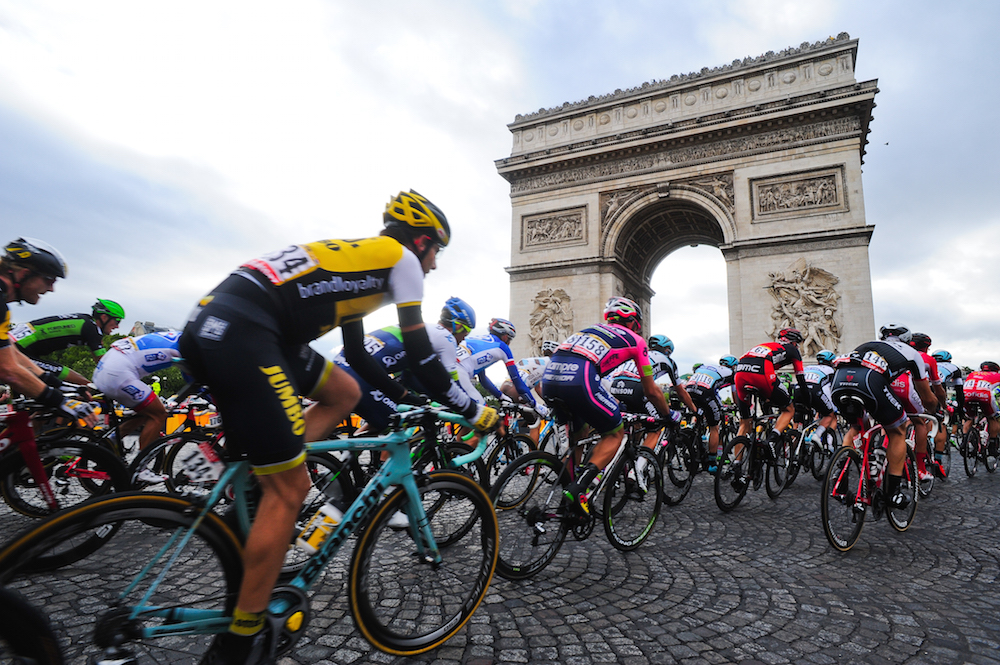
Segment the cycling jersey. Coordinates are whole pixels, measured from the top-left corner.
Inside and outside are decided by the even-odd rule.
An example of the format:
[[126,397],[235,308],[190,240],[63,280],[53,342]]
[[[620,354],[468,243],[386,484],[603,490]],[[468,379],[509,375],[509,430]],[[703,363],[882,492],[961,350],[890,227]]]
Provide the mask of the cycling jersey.
[[79,313],[73,314],[47,317],[15,325],[10,331],[10,336],[27,355],[36,358],[74,346],[84,345],[90,348],[96,358],[103,356],[107,350],[103,347],[103,333],[90,315]]
[[[383,391],[367,382],[347,363],[342,351],[334,356],[334,362],[355,379],[363,396],[353,411],[367,421],[372,431],[381,431],[389,425],[389,417],[396,411],[397,403]],[[388,326],[365,335],[364,343],[366,351],[381,364],[390,374],[398,374],[407,371],[406,351],[399,326]],[[456,341],[452,334],[439,323],[427,328],[432,347],[443,365],[453,379],[451,389],[448,394],[449,401],[460,408],[467,407],[472,398],[457,384]],[[406,372],[403,383],[416,392],[426,393],[416,378]]]
[[904,372],[895,378],[890,385],[895,395],[902,405],[905,412],[910,415],[919,414],[924,413],[924,408],[921,400],[916,390],[910,373]]
[[144,377],[172,366],[180,354],[178,347],[180,333],[175,331],[164,331],[136,337],[121,338],[112,344],[111,351],[100,360],[93,376],[93,382],[101,392],[128,407],[140,411],[157,398],[150,386],[141,380]]
[[719,398],[719,391],[733,384],[735,373],[728,367],[703,364],[685,381],[685,388],[701,415],[704,415],[709,426],[717,426],[721,421],[722,408]]
[[543,356],[541,357],[531,357],[518,360],[515,364],[522,381],[529,387],[533,389],[541,382],[545,367],[549,361],[549,357]]
[[11,323],[10,319],[11,317],[7,301],[6,283],[0,280],[0,348],[4,348],[12,344],[12,340],[10,336]]
[[[484,387],[497,399],[501,399],[502,394],[486,375],[485,370],[494,363],[502,361],[505,365],[512,383],[520,395],[533,406],[537,403],[529,388],[521,378],[509,346],[494,334],[487,334],[467,337],[458,347],[458,358],[461,382],[467,393],[472,385],[472,377],[476,376]],[[469,394],[480,394],[473,389]]]
[[839,357],[833,362],[836,368],[832,388],[833,400],[854,426],[859,426],[862,414],[857,412],[856,404],[851,401],[852,396],[860,398],[865,408],[877,422],[889,429],[901,426],[907,419],[905,408],[893,391],[891,384],[894,379],[905,372],[910,372],[914,379],[926,379],[926,369],[918,351],[894,337],[881,341],[865,342],[848,354]]
[[762,400],[779,409],[785,409],[791,402],[791,398],[781,386],[777,374],[777,370],[791,363],[800,385],[804,388],[803,364],[798,348],[791,343],[768,342],[755,346],[739,359],[734,380],[736,402],[742,419],[751,418],[751,400],[748,388],[755,389]]
[[423,294],[423,271],[418,257],[393,238],[382,236],[357,240],[326,240],[290,247],[243,264],[199,303],[190,318],[180,341],[181,353],[197,377],[207,382],[226,426],[227,444],[246,451],[257,473],[278,473],[302,463],[305,420],[298,395],[311,395],[323,387],[332,366],[306,343],[343,323],[360,321],[363,316],[390,302],[401,308],[420,305]]
[[948,387],[959,387],[963,385],[962,372],[958,366],[950,362],[942,362],[938,361],[937,366],[938,370],[943,386]]
[[572,335],[559,346],[556,353],[568,353],[585,359],[594,364],[596,369],[601,376],[605,376],[620,365],[630,360],[634,361],[636,366],[635,375],[640,376],[653,376],[649,350],[645,341],[641,336],[618,324],[606,323],[585,329]]
[[833,367],[824,365],[812,365],[804,367],[804,375],[807,388],[810,394],[810,405],[821,417],[825,417],[837,410],[832,400],[832,381],[835,371]]
[[939,372],[937,360],[931,355],[924,352],[919,352],[922,360],[926,368],[929,382],[932,385],[940,385],[942,382]]
[[980,407],[987,416],[995,417],[1000,414],[1000,404],[997,399],[1000,395],[1000,373],[977,371],[969,374],[963,385],[963,391],[967,413],[972,417],[976,406]]
[[918,351],[893,336],[886,340],[863,343],[850,353],[839,357],[834,361],[835,367],[865,367],[881,374],[885,374],[890,381],[903,372],[910,371],[917,379],[927,379],[927,369]]

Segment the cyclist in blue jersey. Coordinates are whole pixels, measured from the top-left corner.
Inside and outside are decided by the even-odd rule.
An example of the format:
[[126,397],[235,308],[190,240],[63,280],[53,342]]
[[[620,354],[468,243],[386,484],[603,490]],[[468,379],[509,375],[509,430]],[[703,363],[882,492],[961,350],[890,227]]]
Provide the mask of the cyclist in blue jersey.
[[[121,434],[125,435],[140,427],[139,450],[145,449],[163,431],[168,415],[164,405],[151,387],[141,380],[145,377],[170,367],[179,356],[178,343],[180,331],[162,331],[135,337],[125,337],[114,342],[98,364],[93,376],[93,384],[108,397],[135,411],[139,418],[123,424]],[[139,478],[147,482],[156,482],[151,478]]]
[[816,354],[817,364],[804,367],[804,375],[809,394],[809,404],[816,412],[820,419],[819,423],[812,436],[811,441],[820,442],[828,429],[836,426],[837,418],[837,409],[832,398],[832,382],[835,371],[833,365],[836,355],[832,351],[823,349]]
[[531,406],[543,416],[547,418],[548,410],[544,405],[539,403],[521,377],[509,346],[516,334],[515,326],[507,319],[493,318],[490,323],[488,332],[483,335],[468,336],[459,346],[458,356],[460,381],[464,389],[481,403],[485,403],[485,399],[474,388],[474,376],[496,399],[504,401],[503,394],[488,377],[485,370],[493,364],[502,361],[505,365],[511,381],[522,401]]
[[722,417],[722,407],[718,392],[733,384],[734,372],[739,360],[734,356],[728,355],[721,358],[718,365],[699,364],[694,374],[689,377],[685,386],[688,394],[696,406],[696,413],[700,418],[704,418],[709,430],[709,465],[707,471],[714,475],[718,467],[718,458],[721,454],[719,447],[719,427]]

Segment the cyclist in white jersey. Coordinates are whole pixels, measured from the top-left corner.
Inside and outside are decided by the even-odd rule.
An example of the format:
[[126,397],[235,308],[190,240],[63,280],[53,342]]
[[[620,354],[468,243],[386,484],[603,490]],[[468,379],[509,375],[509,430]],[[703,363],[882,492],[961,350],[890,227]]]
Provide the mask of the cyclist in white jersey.
[[177,346],[180,335],[179,331],[162,331],[135,337],[125,337],[114,342],[108,352],[103,355],[93,375],[93,384],[108,397],[135,411],[139,418],[124,425],[121,434],[127,434],[141,426],[139,441],[140,450],[145,448],[163,431],[167,418],[165,406],[152,389],[142,378],[170,367],[180,355]]
[[[530,388],[537,404],[545,405],[540,393],[540,386],[544,372],[550,358],[558,347],[559,343],[553,340],[546,340],[541,343],[542,356],[523,358],[515,363],[520,376],[525,385]],[[517,390],[512,381],[507,379],[500,385],[500,391],[512,400],[518,400]],[[533,422],[527,423],[530,437],[537,445],[542,422],[542,418],[536,418]]]
[[546,406],[536,399],[520,376],[509,345],[516,335],[516,329],[509,320],[495,318],[490,323],[488,334],[467,337],[459,346],[458,355],[460,384],[479,404],[485,404],[485,399],[474,387],[474,376],[497,400],[503,400],[503,395],[487,376],[485,370],[494,363],[502,361],[505,365],[511,381],[522,401],[532,407],[544,418],[549,414]]

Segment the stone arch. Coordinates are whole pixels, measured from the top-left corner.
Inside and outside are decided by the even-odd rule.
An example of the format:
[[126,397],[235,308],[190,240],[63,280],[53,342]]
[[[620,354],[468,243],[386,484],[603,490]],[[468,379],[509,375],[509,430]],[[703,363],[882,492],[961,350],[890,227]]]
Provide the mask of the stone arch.
[[[874,229],[865,220],[860,173],[878,81],[857,82],[854,75],[858,41],[843,33],[834,38],[683,75],[517,117],[509,126],[514,141],[510,157],[496,161],[499,173],[509,181],[513,212],[510,319],[533,333],[536,321],[560,320],[559,329],[578,329],[598,320],[605,301],[615,295],[632,295],[647,309],[652,295],[649,281],[654,269],[667,254],[686,244],[708,244],[720,248],[726,260],[731,353],[739,353],[773,335],[774,327],[787,321],[812,327],[813,339],[851,348],[875,334],[867,247]],[[514,343],[514,353],[527,355],[537,335],[519,336]]]

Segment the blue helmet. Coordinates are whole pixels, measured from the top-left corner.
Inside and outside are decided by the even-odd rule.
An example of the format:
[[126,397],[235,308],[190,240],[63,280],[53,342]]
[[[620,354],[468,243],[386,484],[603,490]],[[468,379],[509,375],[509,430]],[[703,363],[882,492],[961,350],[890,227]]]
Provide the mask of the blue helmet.
[[675,348],[674,343],[667,336],[660,334],[650,336],[648,343],[650,349],[664,352],[667,356],[671,355]]
[[452,333],[458,332],[458,325],[467,328],[466,332],[471,331],[476,325],[476,318],[475,313],[472,307],[462,299],[456,297],[452,297],[447,300],[442,310],[440,320],[441,324],[445,327],[450,329]]
[[945,350],[941,349],[939,350],[935,350],[931,355],[939,362],[952,362],[952,354]]
[[720,358],[719,363],[723,366],[729,368],[734,368],[738,364],[738,360],[735,356],[731,355],[727,355]]
[[816,354],[816,358],[817,362],[824,365],[828,365],[832,366],[834,360],[837,356],[831,351],[825,349],[820,351]]

